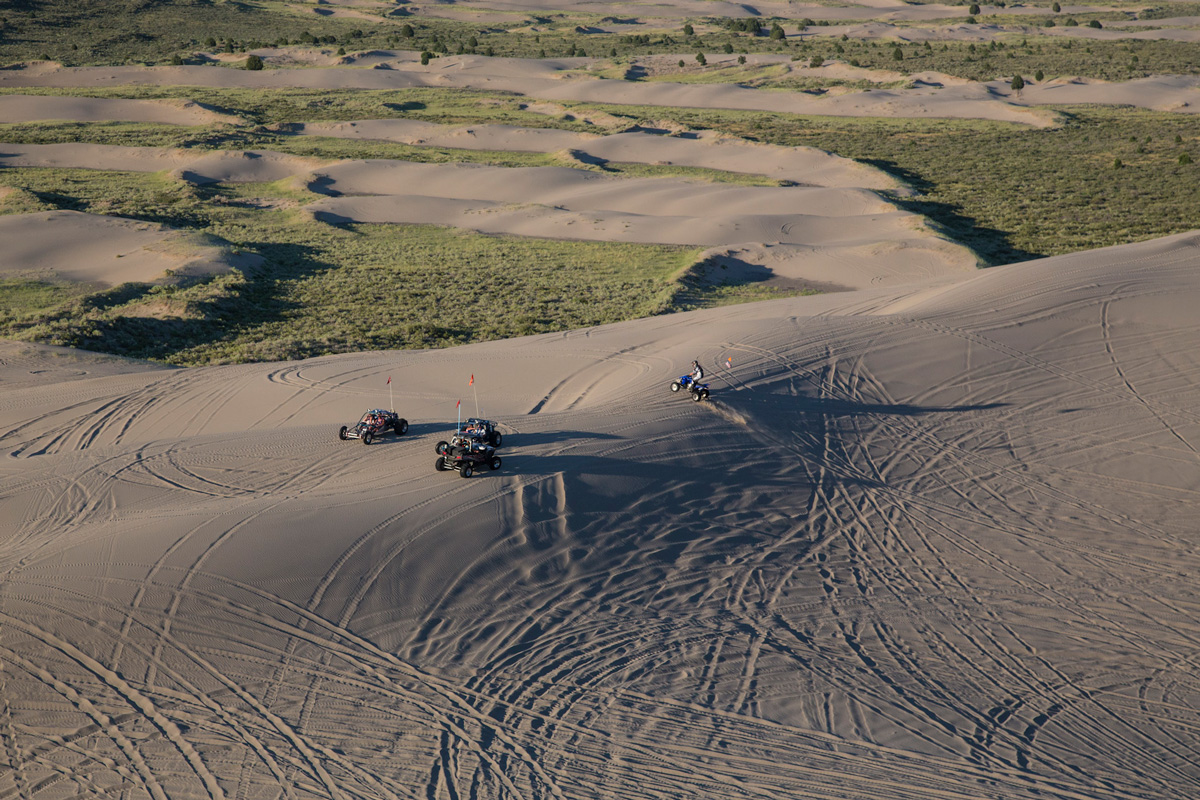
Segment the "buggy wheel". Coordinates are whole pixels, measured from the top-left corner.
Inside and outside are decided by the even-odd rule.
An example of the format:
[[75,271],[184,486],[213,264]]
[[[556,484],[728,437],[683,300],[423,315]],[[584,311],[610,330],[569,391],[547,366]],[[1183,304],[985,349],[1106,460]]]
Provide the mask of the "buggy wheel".
[[672,382],[670,388],[672,392],[678,392],[682,388],[681,384],[677,381]]
[[493,456],[489,462],[489,466],[492,471],[500,469],[502,462],[501,458],[497,456]]
[[698,402],[702,400],[703,396],[702,391],[698,390],[694,390],[691,394],[692,401]]
[[403,436],[407,431],[409,426],[407,420],[401,418],[396,421],[393,426],[395,431],[398,436]]
[[500,447],[502,442],[503,437],[500,432],[494,431],[491,436],[490,444],[494,447]]
[[364,431],[361,436],[361,440],[364,445],[370,445],[373,438],[373,434],[369,431]]
[[472,476],[473,472],[473,466],[469,463],[463,463],[460,468],[459,471],[462,478],[468,478]]
[[341,426],[338,435],[340,440],[345,441],[347,438],[347,426]]
[[447,469],[443,458],[439,457],[435,463],[435,470],[439,472]]
[[447,451],[448,445],[447,441],[439,441],[435,447],[435,452],[440,455],[445,455]]

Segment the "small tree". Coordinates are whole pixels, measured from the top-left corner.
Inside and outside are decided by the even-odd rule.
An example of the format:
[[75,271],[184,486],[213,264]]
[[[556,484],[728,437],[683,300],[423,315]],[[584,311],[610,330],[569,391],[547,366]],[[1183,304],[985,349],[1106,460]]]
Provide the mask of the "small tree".
[[733,54],[733,47],[731,43],[727,42],[723,46],[723,52],[726,54]]
[[1061,7],[1058,2],[1054,2],[1051,8],[1054,13],[1057,13],[1061,12]]
[[811,59],[809,64],[810,68],[814,68],[822,66],[823,62],[822,56],[818,55],[814,55]]
[[893,51],[892,56],[894,60],[899,61],[903,60],[904,56],[903,52],[900,46],[897,45]]
[[473,49],[477,48],[479,44],[478,40],[475,36],[471,36],[468,42],[468,46]]
[[410,24],[405,24],[401,30],[401,36],[404,38],[414,38],[415,34],[414,30]]
[[1187,153],[1183,153],[1179,156],[1178,161],[1179,165],[1188,165],[1193,163],[1191,156]]
[[1089,27],[1096,29],[1101,29],[1103,26],[1099,20],[1093,19],[1087,23]]
[[981,7],[977,4],[971,4],[968,10],[969,15],[974,16],[978,16],[981,12]]
[[678,67],[682,69],[686,66],[685,60],[681,59],[678,62]]
[[706,66],[707,62],[705,55],[701,52],[696,54],[695,59],[700,66]]
[[1044,79],[1044,72],[1040,69],[1035,72],[1034,79],[1035,81],[1041,83]]
[[1115,158],[1112,167],[1115,170],[1123,168],[1123,161],[1119,158]]
[[694,30],[693,26],[689,23],[685,23],[682,29],[683,35],[690,37],[694,35]]
[[1025,84],[1023,77],[1018,74],[1013,77],[1011,83],[1011,89],[1016,92],[1020,92],[1024,88]]
[[737,60],[739,65],[744,65],[746,62],[746,56],[744,55],[739,55]]
[[264,69],[264,62],[258,55],[252,54],[246,60],[244,69],[252,71],[260,71]]
[[422,51],[420,59],[422,65],[427,66],[430,62],[433,57],[434,57],[432,53],[428,51]]
[[782,27],[778,23],[774,23],[771,28],[769,38],[773,40],[783,40],[786,35]]

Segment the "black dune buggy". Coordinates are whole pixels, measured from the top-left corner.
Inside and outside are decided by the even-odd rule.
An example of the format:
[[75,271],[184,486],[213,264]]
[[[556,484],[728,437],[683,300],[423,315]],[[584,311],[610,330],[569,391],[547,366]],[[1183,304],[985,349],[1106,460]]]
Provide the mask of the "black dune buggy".
[[338,435],[340,440],[355,439],[361,440],[364,445],[369,445],[373,440],[389,430],[394,431],[397,436],[403,436],[407,431],[409,426],[407,420],[400,417],[393,411],[378,409],[373,409],[365,412],[360,420],[353,427],[347,426],[341,426]]
[[439,454],[434,466],[437,471],[458,470],[462,478],[468,478],[478,469],[485,467],[497,471],[501,466],[501,458],[495,454],[495,447],[471,436],[457,434],[452,437],[450,442],[439,441],[434,449]]
[[496,448],[500,447],[503,439],[502,435],[496,428],[496,422],[475,418],[470,418],[459,425],[457,435],[466,436]]

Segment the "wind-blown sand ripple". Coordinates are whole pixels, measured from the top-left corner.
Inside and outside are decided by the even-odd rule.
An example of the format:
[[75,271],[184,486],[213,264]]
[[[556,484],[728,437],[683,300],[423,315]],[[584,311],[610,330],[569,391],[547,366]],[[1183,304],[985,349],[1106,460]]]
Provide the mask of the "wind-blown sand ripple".
[[[1197,688],[1191,663],[1199,634],[1195,509],[1200,496],[1200,323],[1200,235],[1191,235],[986,271],[961,280],[747,305],[442,351],[346,355],[292,363],[109,374],[9,389],[0,408],[0,649],[3,726],[17,765],[0,772],[3,787],[50,785],[60,776],[141,796],[200,797],[353,796],[603,797],[1178,798],[1200,791]],[[432,470],[433,445],[452,423],[456,399],[473,410],[472,388],[506,434],[502,470],[465,480]],[[386,401],[388,375],[412,432],[368,447],[336,441],[335,427]],[[696,405],[665,387],[695,357],[712,368],[714,400]]]

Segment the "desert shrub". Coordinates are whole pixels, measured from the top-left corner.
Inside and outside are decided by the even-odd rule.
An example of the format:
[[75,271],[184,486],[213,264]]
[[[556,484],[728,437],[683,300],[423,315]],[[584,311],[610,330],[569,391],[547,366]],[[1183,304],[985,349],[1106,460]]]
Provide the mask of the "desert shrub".
[[1178,158],[1178,165],[1188,165],[1194,162],[1191,157],[1188,153],[1182,153]]
[[260,71],[264,69],[264,62],[260,56],[252,54],[247,58],[244,69],[254,71]]
[[1025,84],[1023,77],[1018,74],[1012,78],[1010,86],[1013,91],[1020,91],[1024,88]]

